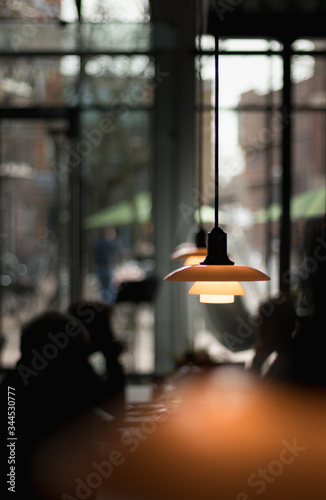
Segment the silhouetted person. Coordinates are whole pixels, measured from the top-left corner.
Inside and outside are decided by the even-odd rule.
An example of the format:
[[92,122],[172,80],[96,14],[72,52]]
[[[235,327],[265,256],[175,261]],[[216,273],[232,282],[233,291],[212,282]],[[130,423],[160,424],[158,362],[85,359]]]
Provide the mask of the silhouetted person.
[[107,412],[114,414],[124,412],[125,396],[125,387],[126,383],[124,370],[119,358],[125,347],[123,342],[117,340],[112,329],[112,318],[113,306],[100,302],[80,299],[71,304],[67,311],[81,321],[89,333],[90,342],[87,348],[89,355],[98,352],[104,356],[105,362],[105,372],[103,376],[105,384]]
[[[264,377],[276,382],[295,383],[295,376],[293,342],[293,336],[295,331],[297,319],[295,309],[292,303],[286,296],[281,294],[277,297],[271,298],[263,302],[259,306],[258,313],[255,319],[255,329],[258,340],[255,349],[255,353],[250,370],[253,373]],[[275,359],[268,364],[269,358],[274,353]]]
[[325,338],[326,304],[326,222],[325,218],[317,223],[313,221],[307,223],[307,236],[306,249],[303,262],[299,269],[300,284],[298,291],[306,300],[310,306],[308,311],[299,318],[299,327],[294,339],[294,345],[296,360],[296,378],[300,384],[316,387],[326,388],[326,368],[324,346]]
[[[46,311],[22,326],[20,346],[21,356],[16,365],[15,370],[2,381],[2,391],[9,387],[14,389],[16,400],[16,411],[15,434],[17,438],[17,458],[16,462],[17,478],[17,488],[21,488],[24,498],[39,498],[30,482],[30,475],[34,455],[42,444],[57,435],[59,436],[57,446],[60,451],[59,456],[64,457],[66,440],[61,438],[66,426],[71,426],[78,435],[77,440],[83,449],[88,449],[98,419],[93,411],[103,402],[104,396],[103,383],[92,369],[87,360],[89,337],[87,331],[75,317],[55,311]],[[82,432],[78,433],[79,425]]]
[[94,250],[94,260],[95,260],[97,276],[99,281],[101,298],[105,303],[114,303],[117,295],[117,287],[114,282],[113,275],[113,271],[119,260],[120,254],[120,246],[117,238],[115,229],[111,227],[108,227],[95,243]]

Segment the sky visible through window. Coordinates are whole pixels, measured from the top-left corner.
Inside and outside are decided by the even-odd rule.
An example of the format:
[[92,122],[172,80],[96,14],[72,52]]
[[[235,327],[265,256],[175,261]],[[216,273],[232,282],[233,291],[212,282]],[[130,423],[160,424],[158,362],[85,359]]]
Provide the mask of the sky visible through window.
[[[282,58],[276,54],[271,58],[263,54],[263,51],[269,48],[268,41],[256,39],[240,40],[227,39],[222,42],[222,50],[261,50],[263,55],[244,56],[240,55],[221,55],[219,59],[219,103],[221,108],[237,108],[242,94],[253,89],[258,95],[267,94],[270,90],[274,91],[282,89],[283,76]],[[221,122],[219,132],[219,139],[221,160],[220,173],[221,184],[230,182],[232,178],[242,172],[244,167],[244,161],[238,141],[238,119],[236,113],[221,113]],[[314,58],[308,55],[293,60],[292,72],[293,82],[297,83],[311,77],[314,72]],[[215,76],[215,62],[213,56],[203,56],[202,78],[214,82]],[[314,50],[314,44],[309,40],[300,40],[295,49],[306,50]],[[206,35],[203,39],[202,48],[214,51],[214,38]],[[278,50],[277,41],[272,48]],[[216,91],[212,86],[212,94]]]

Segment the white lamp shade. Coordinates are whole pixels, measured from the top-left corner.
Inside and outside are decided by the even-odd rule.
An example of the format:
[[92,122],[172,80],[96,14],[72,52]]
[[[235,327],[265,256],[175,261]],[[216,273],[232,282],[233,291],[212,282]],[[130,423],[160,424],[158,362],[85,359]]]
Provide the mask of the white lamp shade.
[[201,303],[220,304],[224,304],[233,303],[234,301],[234,295],[217,295],[201,294],[200,297],[200,301]]
[[189,291],[189,294],[202,295],[204,294],[214,296],[214,295],[225,296],[244,295],[245,292],[240,283],[236,282],[201,282],[199,281],[194,283]]

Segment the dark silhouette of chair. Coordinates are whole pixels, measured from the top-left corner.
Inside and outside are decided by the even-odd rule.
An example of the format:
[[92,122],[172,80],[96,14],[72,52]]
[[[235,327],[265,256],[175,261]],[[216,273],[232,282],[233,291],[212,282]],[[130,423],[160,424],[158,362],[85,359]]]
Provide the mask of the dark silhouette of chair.
[[119,288],[117,297],[116,302],[130,302],[138,304],[141,302],[146,302],[150,303],[153,302],[158,285],[158,280],[156,276],[150,276],[140,281],[126,281],[122,282]]

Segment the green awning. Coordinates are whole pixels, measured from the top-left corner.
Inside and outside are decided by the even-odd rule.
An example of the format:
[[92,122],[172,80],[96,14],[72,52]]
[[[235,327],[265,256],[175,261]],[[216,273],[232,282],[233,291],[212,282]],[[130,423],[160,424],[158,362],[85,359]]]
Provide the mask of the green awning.
[[312,190],[301,193],[293,197],[291,207],[291,214],[293,218],[305,218],[317,216],[325,214],[325,200],[326,190],[324,186],[320,186],[320,187]]
[[281,215],[281,208],[279,204],[272,204],[267,210],[263,209],[254,212],[254,223],[265,223],[269,220],[270,221],[278,221]]
[[[89,216],[85,217],[84,224],[85,229],[99,228],[111,225],[118,226],[129,225],[135,223],[144,223],[151,220],[151,211],[152,207],[151,196],[149,192],[137,193],[133,199],[123,201]],[[324,186],[298,194],[291,199],[291,217],[294,219],[321,216],[325,214],[326,196],[326,190]],[[257,223],[263,223],[268,220],[275,221],[279,219],[281,215],[281,206],[278,204],[273,204],[266,210],[260,210],[254,213],[254,221]],[[214,222],[214,216],[215,212],[213,207],[203,206],[201,210],[202,221],[207,223]],[[221,211],[219,212],[222,223],[227,223],[227,214]],[[195,211],[195,219],[198,223],[198,213]]]
[[84,218],[84,228],[87,229],[101,228],[107,226],[119,226],[130,225],[136,223],[144,223],[150,221],[151,217],[151,210],[152,206],[150,193],[147,192],[137,193],[133,199],[123,201],[113,206],[107,208]]
[[[301,193],[292,197],[290,205],[291,215],[292,219],[309,218],[324,215],[326,206],[326,190],[324,186],[320,186],[320,187]],[[266,210],[260,210],[254,213],[254,221],[257,223],[263,223],[268,221],[266,220],[277,221],[281,216],[281,208],[280,204],[273,204]]]

